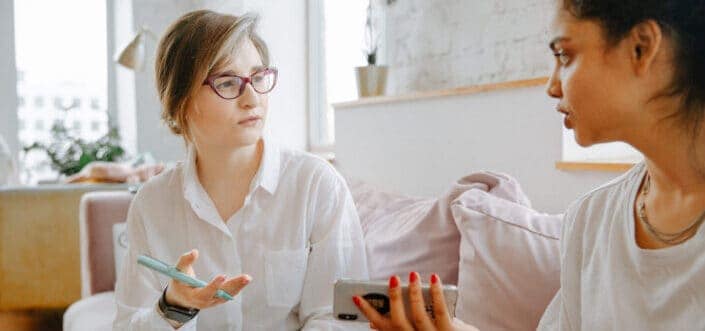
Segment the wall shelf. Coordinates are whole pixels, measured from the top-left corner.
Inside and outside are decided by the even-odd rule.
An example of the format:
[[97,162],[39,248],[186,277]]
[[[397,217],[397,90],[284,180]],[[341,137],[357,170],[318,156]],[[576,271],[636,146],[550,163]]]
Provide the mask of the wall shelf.
[[362,98],[357,100],[337,103],[333,104],[334,109],[341,110],[353,108],[361,106],[390,103],[414,101],[423,99],[454,96],[460,96],[474,94],[485,92],[512,89],[541,86],[548,82],[548,77],[540,77],[531,79],[510,81],[497,83],[477,85],[449,89],[430,91],[422,91],[399,95],[395,95],[371,97]]

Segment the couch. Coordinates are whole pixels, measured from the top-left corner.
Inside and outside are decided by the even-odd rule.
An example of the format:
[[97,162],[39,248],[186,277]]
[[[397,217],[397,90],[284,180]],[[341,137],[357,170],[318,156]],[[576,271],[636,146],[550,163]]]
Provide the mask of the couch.
[[[365,240],[371,279],[383,280],[394,274],[404,277],[411,271],[419,272],[425,280],[433,273],[438,273],[444,283],[458,285],[459,295],[456,315],[483,330],[534,330],[543,311],[559,286],[559,259],[558,244],[562,220],[561,215],[549,215],[532,210],[530,202],[517,182],[508,175],[489,172],[482,172],[466,176],[453,183],[446,193],[437,198],[410,197],[383,191],[357,180],[347,179],[359,214]],[[86,193],[81,202],[81,236],[82,298],[67,310],[64,317],[64,330],[109,330],[115,313],[112,290],[115,280],[111,234],[113,225],[124,221],[131,196],[122,192]]]
[[125,222],[129,205],[133,196],[129,191],[88,192],[81,198],[79,222],[80,231],[81,289],[81,299],[70,306],[64,314],[63,325],[63,330],[87,330],[95,331],[112,329],[112,321],[115,314],[114,297],[113,292],[116,275],[114,253],[113,225]]

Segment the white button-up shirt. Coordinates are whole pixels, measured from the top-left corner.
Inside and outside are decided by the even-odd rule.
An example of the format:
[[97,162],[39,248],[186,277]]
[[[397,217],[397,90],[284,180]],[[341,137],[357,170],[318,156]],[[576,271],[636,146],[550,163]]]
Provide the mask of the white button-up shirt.
[[224,223],[214,204],[199,182],[195,166],[195,151],[191,147],[187,161],[155,177],[142,187],[132,202],[128,216],[129,249],[116,286],[117,313],[114,330],[170,330],[174,329],[158,313],[155,307],[169,279],[136,263],[138,254],[145,254],[172,264],[176,263],[180,255],[196,247],[200,254],[193,266],[197,278],[209,281],[218,274],[233,276],[247,272],[253,279],[234,300],[202,311],[180,329],[187,330],[330,330],[358,328],[359,324],[337,321],[332,318],[333,284],[339,278],[367,279],[367,267],[361,228],[355,207],[344,180],[326,161],[306,153],[284,149],[265,141],[263,158],[242,208]]

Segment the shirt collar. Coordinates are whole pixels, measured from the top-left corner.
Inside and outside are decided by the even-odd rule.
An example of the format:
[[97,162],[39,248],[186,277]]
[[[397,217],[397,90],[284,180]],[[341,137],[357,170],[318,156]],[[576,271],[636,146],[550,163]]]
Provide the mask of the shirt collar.
[[262,160],[258,171],[253,180],[253,185],[257,185],[251,187],[251,190],[257,186],[261,187],[270,194],[274,194],[278,185],[281,167],[281,157],[279,148],[268,139],[263,139],[264,145]]
[[[198,178],[196,166],[196,151],[194,146],[189,144],[187,158],[183,166],[182,181],[183,179],[183,193],[184,197],[190,204],[192,209],[198,217],[213,225],[229,235],[230,233],[217,211],[216,207],[201,184]],[[269,194],[273,194],[278,186],[280,171],[280,151],[276,145],[263,138],[264,146],[262,159],[258,171],[253,179],[247,196],[243,208],[246,206],[256,190],[260,187]]]
[[[263,153],[261,162],[259,168],[252,181],[249,191],[248,196],[252,195],[255,190],[260,187],[270,194],[274,194],[278,185],[281,167],[281,163],[280,151],[277,145],[263,138]],[[189,145],[187,157],[185,161],[183,174],[184,192],[185,197],[191,201],[190,197],[199,196],[206,199],[207,195],[198,178],[196,166],[196,151],[194,145]]]

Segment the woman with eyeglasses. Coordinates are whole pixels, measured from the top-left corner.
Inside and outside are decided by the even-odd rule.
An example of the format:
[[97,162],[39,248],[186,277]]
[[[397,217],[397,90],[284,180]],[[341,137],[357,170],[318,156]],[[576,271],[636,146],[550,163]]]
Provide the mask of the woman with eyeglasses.
[[[250,15],[236,17],[208,11],[196,11],[184,15],[171,25],[159,43],[156,64],[156,83],[163,108],[162,117],[174,134],[182,135],[188,147],[188,156],[184,162],[152,179],[142,187],[133,200],[128,216],[128,235],[130,243],[125,267],[120,271],[116,288],[117,312],[114,329],[145,330],[320,330],[347,329],[332,319],[333,283],[340,278],[367,279],[367,269],[362,233],[355,207],[344,181],[326,161],[307,154],[279,147],[262,134],[268,112],[268,94],[277,86],[278,70],[270,65],[266,43],[255,32],[256,18]],[[181,271],[210,282],[205,288],[194,288],[175,280],[170,280],[135,263],[141,253],[175,265]],[[219,288],[227,292],[235,299],[227,302],[214,296]]]
[[[557,101],[556,110],[564,116],[564,126],[574,130],[576,141],[583,146],[614,141],[627,142],[644,155],[644,160],[622,176],[582,196],[571,205],[565,215],[561,240],[561,267],[560,288],[538,324],[538,330],[705,330],[705,159],[705,0],[554,0],[554,18],[549,31],[549,49],[556,59],[546,92]],[[452,324],[446,311],[438,277],[431,277],[435,320],[426,316],[418,275],[412,273],[410,280],[411,314],[407,317],[400,296],[399,278],[390,279],[391,316],[381,316],[361,297],[352,298],[378,330],[476,330],[461,323]]]

